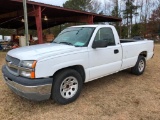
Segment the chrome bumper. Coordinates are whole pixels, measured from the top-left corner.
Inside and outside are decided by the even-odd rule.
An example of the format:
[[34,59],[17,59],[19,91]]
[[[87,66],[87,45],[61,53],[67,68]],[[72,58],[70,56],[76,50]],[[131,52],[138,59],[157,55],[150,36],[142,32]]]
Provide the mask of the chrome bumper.
[[[25,78],[19,77],[17,75],[17,77],[9,73],[5,67],[2,68],[3,76],[4,80],[8,86],[12,91],[20,96],[21,96],[30,100],[39,101],[45,100],[50,98],[51,94],[52,84],[52,80],[50,79],[46,79],[30,80]],[[45,81],[50,81],[46,83]],[[30,82],[35,82],[33,83],[28,83]],[[25,83],[21,82],[24,81],[25,81]],[[43,81],[43,83],[39,83],[41,82]]]
[[50,84],[35,86],[26,86],[22,85],[10,80],[6,77],[4,77],[4,80],[10,89],[15,93],[27,99],[31,100],[40,101],[45,100],[50,98],[51,93],[51,89],[52,85]]

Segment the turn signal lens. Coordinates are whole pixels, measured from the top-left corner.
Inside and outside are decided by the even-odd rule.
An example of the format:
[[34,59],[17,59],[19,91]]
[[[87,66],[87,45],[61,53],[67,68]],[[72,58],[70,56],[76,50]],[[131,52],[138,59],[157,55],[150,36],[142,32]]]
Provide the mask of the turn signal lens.
[[35,78],[35,72],[31,72],[31,76],[30,76],[32,79]]
[[35,68],[37,61],[34,61],[32,64],[32,68]]

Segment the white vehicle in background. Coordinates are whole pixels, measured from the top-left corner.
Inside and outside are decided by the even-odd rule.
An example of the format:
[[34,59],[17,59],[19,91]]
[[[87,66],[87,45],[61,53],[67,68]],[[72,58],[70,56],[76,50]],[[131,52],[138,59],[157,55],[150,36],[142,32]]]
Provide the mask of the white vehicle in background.
[[0,42],[3,42],[3,37],[4,36],[0,35]]
[[11,36],[4,36],[4,41],[8,41],[6,42],[11,41]]
[[84,82],[88,82],[107,75],[112,74],[125,69],[131,68],[131,72],[136,75],[140,75],[144,72],[146,65],[146,61],[153,57],[154,42],[150,40],[144,41],[124,40],[120,40],[116,30],[114,26],[106,25],[84,25],[82,26],[75,26],[67,28],[60,33],[55,39],[53,43],[44,44],[25,47],[15,49],[8,52],[6,58],[6,65],[3,66],[2,71],[6,82],[10,89],[19,95],[28,99],[35,100],[43,100],[51,98],[55,101],[60,104],[67,104],[76,100],[80,94]]

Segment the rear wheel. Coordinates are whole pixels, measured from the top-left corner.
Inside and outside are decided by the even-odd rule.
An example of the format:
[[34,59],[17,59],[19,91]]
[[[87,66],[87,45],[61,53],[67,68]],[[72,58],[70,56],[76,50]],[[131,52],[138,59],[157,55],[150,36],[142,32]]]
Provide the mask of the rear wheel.
[[136,64],[132,69],[131,67],[131,72],[136,75],[140,75],[143,74],[144,70],[145,70],[146,64],[145,58],[143,56],[139,56]]
[[80,94],[82,87],[83,83],[81,75],[76,71],[72,69],[65,69],[61,71],[56,74],[53,80],[52,93],[52,99],[56,102],[60,104],[67,104],[72,102],[76,100]]

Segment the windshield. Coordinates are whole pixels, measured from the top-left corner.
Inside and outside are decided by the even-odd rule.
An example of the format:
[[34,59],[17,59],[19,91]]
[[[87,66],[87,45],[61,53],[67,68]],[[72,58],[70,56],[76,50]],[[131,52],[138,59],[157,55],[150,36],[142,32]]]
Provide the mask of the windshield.
[[57,36],[53,42],[56,43],[63,44],[72,45],[78,47],[84,47],[88,45],[90,39],[95,28],[93,27],[72,27],[68,28],[64,30]]

